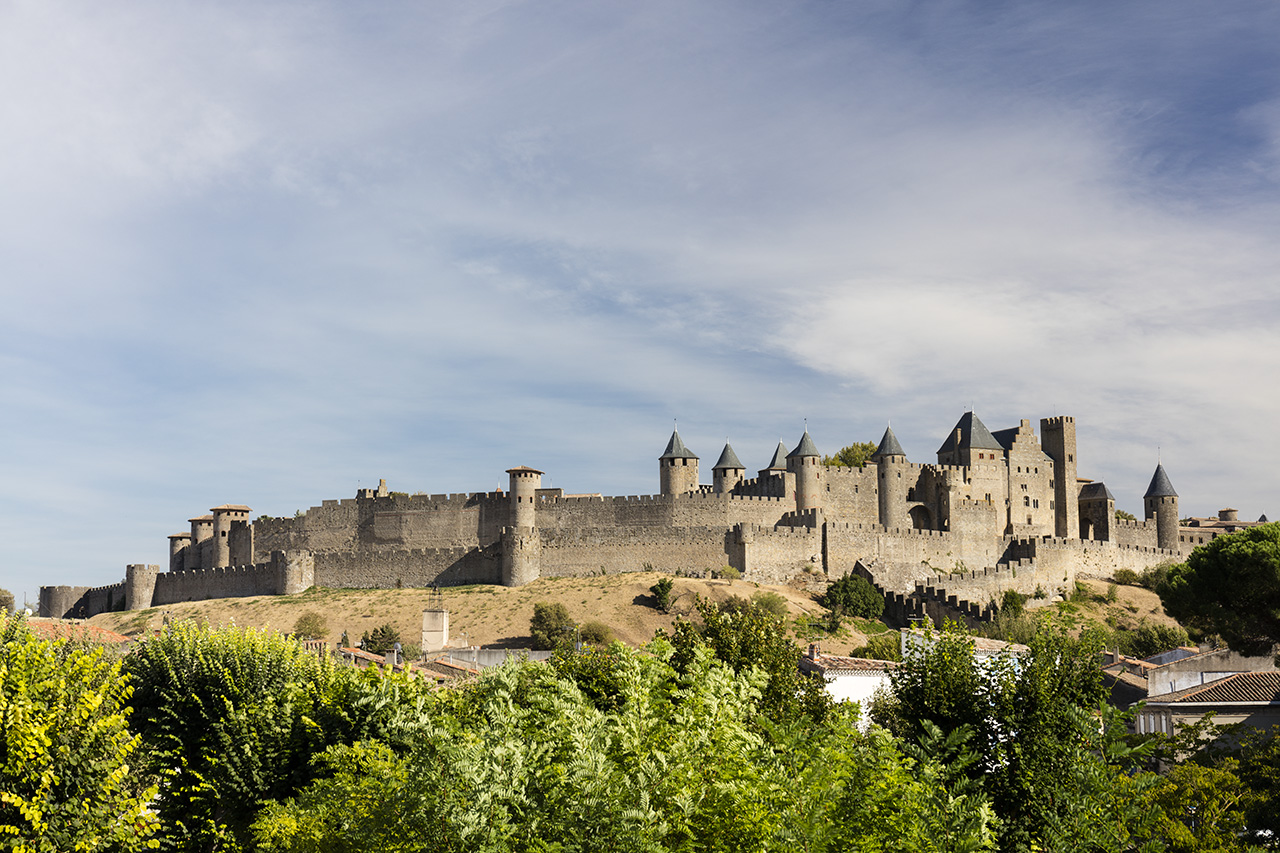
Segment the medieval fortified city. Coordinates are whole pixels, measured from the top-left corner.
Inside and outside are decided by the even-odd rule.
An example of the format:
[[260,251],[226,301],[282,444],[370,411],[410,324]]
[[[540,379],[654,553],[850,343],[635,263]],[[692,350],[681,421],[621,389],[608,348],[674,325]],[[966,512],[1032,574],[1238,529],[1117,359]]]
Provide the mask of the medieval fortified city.
[[524,465],[510,468],[508,491],[413,496],[388,490],[385,481],[348,499],[326,501],[292,518],[250,518],[251,508],[228,503],[190,520],[190,531],[169,536],[169,566],[129,564],[123,582],[104,587],[46,586],[39,591],[40,616],[71,618],[212,598],[299,593],[311,587],[387,588],[490,584],[520,586],[540,577],[573,577],[644,570],[704,574],[728,565],[752,582],[783,583],[805,573],[831,581],[852,572],[864,576],[886,595],[887,614],[901,621],[923,616],[977,621],[990,617],[1005,591],[1056,598],[1072,588],[1077,578],[1105,578],[1184,558],[1196,547],[1222,534],[1252,526],[1227,508],[1215,519],[1179,519],[1177,491],[1159,463],[1143,496],[1143,520],[1117,519],[1114,497],[1103,482],[1080,477],[1074,417],[1041,418],[1038,437],[1030,421],[991,432],[973,412],[966,412],[940,444],[936,463],[912,462],[888,427],[865,468],[826,465],[807,429],[792,450],[782,444],[753,478],[727,443],[712,468],[712,485],[700,482],[699,458],[674,431],[658,461],[659,493],[641,496],[567,495],[541,486],[542,471]]

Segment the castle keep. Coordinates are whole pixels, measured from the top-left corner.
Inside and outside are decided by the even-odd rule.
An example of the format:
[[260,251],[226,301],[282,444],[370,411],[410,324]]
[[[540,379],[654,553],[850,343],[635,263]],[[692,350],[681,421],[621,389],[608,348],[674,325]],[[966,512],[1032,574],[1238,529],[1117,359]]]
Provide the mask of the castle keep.
[[43,587],[40,594],[41,616],[77,616],[215,597],[296,593],[310,586],[371,588],[420,587],[483,583],[522,585],[541,576],[573,576],[646,570],[703,573],[731,566],[753,582],[782,583],[804,574],[831,579],[856,571],[880,586],[900,616],[949,614],[982,619],[1007,590],[1050,598],[1071,587],[1077,575],[1104,576],[1181,558],[1176,493],[1159,465],[1144,498],[1145,521],[1116,520],[1114,498],[1104,484],[1077,478],[1076,423],[1070,416],[1041,419],[1038,438],[1029,421],[993,433],[971,412],[964,414],[939,446],[936,463],[910,462],[890,428],[865,468],[825,465],[807,429],[793,450],[780,443],[768,465],[751,477],[728,443],[713,466],[711,485],[701,483],[698,458],[674,431],[658,462],[659,494],[639,496],[575,496],[541,486],[542,471],[522,466],[509,469],[508,491],[417,496],[363,488],[351,499],[327,500],[294,518],[249,518],[250,508],[222,505],[190,521],[190,530],[169,537],[169,567],[129,565],[124,582],[106,587]]

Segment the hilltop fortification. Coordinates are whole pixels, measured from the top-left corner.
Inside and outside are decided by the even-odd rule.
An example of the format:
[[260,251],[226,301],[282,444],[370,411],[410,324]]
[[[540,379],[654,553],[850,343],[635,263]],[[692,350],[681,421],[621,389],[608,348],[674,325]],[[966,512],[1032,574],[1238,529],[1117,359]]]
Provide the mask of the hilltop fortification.
[[700,575],[733,566],[745,579],[779,584],[804,574],[830,579],[855,571],[872,579],[902,616],[952,614],[982,619],[1008,589],[1049,598],[1071,588],[1077,575],[1109,576],[1122,567],[1137,570],[1181,556],[1191,543],[1179,541],[1177,496],[1160,466],[1144,499],[1146,520],[1117,522],[1113,497],[1105,484],[1077,478],[1076,425],[1071,416],[1042,419],[1038,440],[1029,420],[992,433],[973,412],[966,412],[944,439],[932,463],[910,462],[890,428],[865,468],[826,466],[807,430],[792,451],[780,444],[768,465],[751,478],[728,443],[713,468],[712,485],[700,483],[697,457],[674,431],[658,462],[659,494],[631,496],[570,496],[541,485],[543,472],[525,465],[509,469],[508,491],[412,495],[388,492],[385,481],[348,499],[328,500],[292,518],[249,518],[250,507],[225,504],[189,521],[190,530],[169,536],[169,566],[129,565],[124,582],[106,588],[43,587],[40,596],[41,615],[76,616],[206,598],[295,593],[310,586],[372,588],[420,587],[483,583],[518,586],[542,576],[578,576],[654,569]]

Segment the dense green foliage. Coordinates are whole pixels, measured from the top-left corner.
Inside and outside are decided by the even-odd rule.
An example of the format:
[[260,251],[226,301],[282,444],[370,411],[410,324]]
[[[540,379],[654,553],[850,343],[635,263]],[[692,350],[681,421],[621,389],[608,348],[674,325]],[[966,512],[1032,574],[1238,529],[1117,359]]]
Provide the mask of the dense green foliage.
[[[15,622],[0,621],[0,708],[5,730],[0,765],[0,850],[131,850],[146,845],[182,851],[510,851],[729,851],[733,853],[870,851],[1169,851],[1239,853],[1280,840],[1280,732],[1233,734],[1204,749],[1209,723],[1171,740],[1127,736],[1127,718],[1103,704],[1095,633],[1076,641],[1041,621],[1024,655],[974,656],[974,640],[958,628],[918,636],[893,678],[895,693],[877,699],[871,731],[859,732],[852,706],[830,703],[820,681],[801,676],[787,623],[754,601],[738,599],[728,608],[697,600],[698,623],[678,619],[673,633],[638,651],[616,643],[577,650],[562,642],[547,663],[512,661],[456,688],[437,690],[413,676],[346,667],[306,652],[298,642],[264,632],[204,629],[181,622],[114,665],[85,647],[35,640]],[[1147,769],[1156,755],[1173,766],[1164,776]],[[872,635],[886,650],[897,633]]]
[[40,640],[30,633],[21,620],[0,615],[0,848],[39,853],[144,849],[156,827],[145,806],[156,789],[140,783],[130,762],[136,758],[139,739],[127,729],[129,691],[118,661],[107,661],[101,649],[92,650],[59,641]]
[[872,619],[880,618],[884,610],[884,598],[869,581],[859,575],[847,574],[831,583],[823,595],[819,597],[819,604],[839,614]]
[[562,603],[537,602],[534,606],[534,612],[530,622],[531,645],[534,650],[549,650],[572,640],[576,624],[570,617],[566,608]]
[[1188,644],[1189,640],[1186,630],[1176,625],[1157,624],[1145,621],[1135,628],[1129,630],[1117,632],[1116,636],[1121,652],[1132,657],[1145,658]]
[[166,850],[232,850],[245,841],[248,827],[264,801],[290,796],[316,775],[312,758],[331,746],[375,737],[396,748],[404,748],[419,718],[425,687],[420,680],[342,667],[304,650],[300,643],[263,631],[229,629],[213,631],[185,622],[173,626],[128,657],[125,667],[134,684],[132,723],[144,741],[161,788],[152,806],[163,825]]
[[827,465],[863,468],[876,450],[878,445],[872,442],[856,442],[851,445],[841,448],[834,456],[823,456],[822,465]]
[[293,800],[266,808],[255,828],[262,851],[563,851],[877,851],[981,850],[989,846],[993,817],[979,794],[954,788],[949,770],[928,756],[907,753],[884,732],[862,737],[843,711],[817,727],[796,721],[773,722],[758,715],[761,672],[737,675],[699,644],[681,671],[670,665],[675,650],[660,641],[645,654],[616,647],[610,653],[616,700],[603,706],[586,695],[571,671],[540,664],[511,664],[487,673],[475,686],[438,701],[415,749],[402,757],[373,743],[332,749],[323,758],[324,776]]
[[1280,640],[1280,523],[1269,523],[1217,538],[1192,552],[1186,563],[1173,566],[1157,590],[1167,613],[1189,628],[1204,635],[1218,634],[1236,651],[1249,655],[1267,655]]
[[[1089,640],[1075,641],[1047,622],[1041,625],[1026,656],[1004,654],[981,658],[974,653],[974,640],[954,625],[940,634],[926,633],[916,639],[893,678],[893,698],[881,702],[874,712],[876,719],[908,742],[927,743],[934,725],[944,734],[972,733],[979,759],[967,768],[968,778],[986,793],[999,819],[999,849],[1006,851],[1041,849],[1091,849],[1091,845],[1062,848],[1068,840],[1094,839],[1098,849],[1127,849],[1103,844],[1111,836],[1108,821],[1115,821],[1127,845],[1130,835],[1144,831],[1145,819],[1137,803],[1145,789],[1126,775],[1133,765],[1106,759],[1122,726],[1105,720],[1101,729],[1089,710],[1100,707],[1104,695],[1096,649]],[[1115,797],[1117,787],[1127,790],[1123,798]]]
[[15,604],[15,598],[12,592],[6,589],[0,588],[0,615],[6,615],[13,612]]
[[760,703],[760,711],[779,721],[806,718],[821,722],[832,704],[820,681],[801,676],[798,669],[800,650],[787,634],[779,618],[755,605],[742,610],[723,610],[705,599],[698,599],[694,604],[702,622],[698,624],[678,618],[673,628],[672,640],[675,650],[671,663],[682,673],[687,671],[704,647],[735,672],[744,674],[755,668],[765,676]]

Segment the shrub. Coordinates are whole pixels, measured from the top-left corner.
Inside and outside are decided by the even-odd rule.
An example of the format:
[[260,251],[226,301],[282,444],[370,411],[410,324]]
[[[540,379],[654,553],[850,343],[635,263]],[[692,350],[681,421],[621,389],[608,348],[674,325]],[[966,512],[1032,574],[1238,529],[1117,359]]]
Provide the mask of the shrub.
[[819,597],[819,603],[828,609],[837,610],[847,615],[873,619],[879,618],[884,612],[884,599],[869,581],[859,575],[845,575],[829,585],[825,593]]
[[328,635],[327,621],[322,615],[314,611],[305,611],[296,621],[293,630],[294,635],[302,639],[323,639]]
[[780,619],[786,619],[789,614],[789,610],[786,599],[781,595],[775,592],[766,590],[754,593],[751,597],[751,603],[760,609]]
[[1018,592],[1014,590],[1006,590],[1003,595],[1000,607],[1000,613],[1012,616],[1021,615],[1025,610],[1025,604],[1028,599],[1027,595]]
[[1116,603],[1118,599],[1118,587],[1116,583],[1112,583],[1108,585],[1105,597],[1107,603]]
[[656,608],[663,613],[669,613],[671,605],[671,594],[673,589],[674,583],[671,578],[664,577],[660,579],[649,588],[654,597],[656,604]]
[[1139,658],[1145,658],[1188,644],[1189,640],[1186,630],[1180,626],[1172,625],[1156,624],[1144,621],[1137,628],[1120,633],[1119,640],[1122,653]]
[[583,623],[579,629],[579,637],[583,643],[596,646],[607,645],[615,639],[614,632],[610,626],[598,620],[592,620]]
[[548,650],[556,648],[560,643],[569,641],[576,624],[569,616],[564,604],[558,603],[539,602],[534,604],[534,613],[530,623],[530,631],[532,646],[535,650]]
[[1069,600],[1073,602],[1087,602],[1093,597],[1088,585],[1080,581],[1076,581],[1069,595]]
[[719,570],[719,577],[722,579],[728,580],[730,584],[741,578],[741,572],[737,569],[731,566],[725,566]]
[[901,659],[901,643],[900,634],[894,631],[869,636],[866,645],[851,650],[850,656],[878,660],[897,661]]
[[1140,576],[1132,569],[1123,568],[1115,571],[1114,575],[1114,579],[1117,584],[1122,585],[1136,586],[1140,584]]

